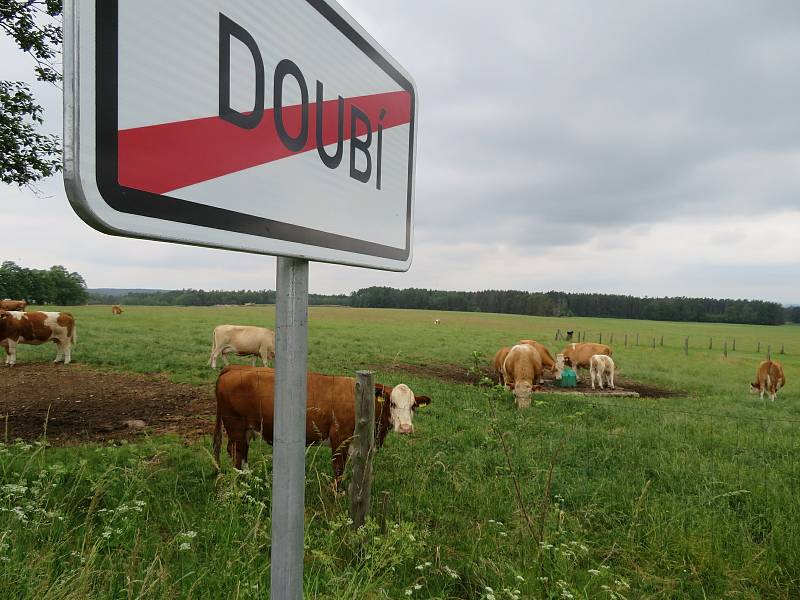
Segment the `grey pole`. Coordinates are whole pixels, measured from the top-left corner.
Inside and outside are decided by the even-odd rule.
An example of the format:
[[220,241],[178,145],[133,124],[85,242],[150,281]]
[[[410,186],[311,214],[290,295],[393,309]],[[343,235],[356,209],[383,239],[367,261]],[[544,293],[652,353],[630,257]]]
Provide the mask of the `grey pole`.
[[278,257],[276,291],[276,363],[273,447],[272,525],[271,542],[271,600],[303,600],[305,447],[305,421],[307,390],[307,347],[308,279],[309,265],[307,260]]

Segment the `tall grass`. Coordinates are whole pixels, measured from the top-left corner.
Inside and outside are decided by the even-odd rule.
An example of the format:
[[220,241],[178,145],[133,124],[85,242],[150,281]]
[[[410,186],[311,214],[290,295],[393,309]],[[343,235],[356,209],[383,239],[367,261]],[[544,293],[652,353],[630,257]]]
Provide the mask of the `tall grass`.
[[[390,436],[376,458],[372,521],[356,532],[347,523],[346,500],[332,493],[329,449],[314,447],[307,452],[305,589],[307,598],[794,598],[800,596],[800,461],[798,372],[800,329],[543,318],[324,308],[311,310],[310,363],[319,371],[349,373],[363,366],[379,366],[378,380],[393,384],[402,380],[434,401],[417,413],[413,437]],[[269,587],[271,453],[268,446],[256,443],[249,473],[234,472],[226,460],[221,474],[213,467],[207,439],[190,444],[168,435],[120,445],[92,445],[63,448],[15,441],[0,448],[0,598],[263,598]],[[625,377],[685,391],[687,396],[667,399],[593,399],[539,394],[530,410],[519,412],[504,392],[402,374],[393,364],[451,363],[469,368],[474,349],[487,353],[525,336],[551,341],[556,328],[615,333],[615,357]],[[76,360],[101,368],[167,373],[173,379],[208,386],[214,376],[206,366],[212,325],[224,322],[269,324],[272,316],[258,309],[131,309],[115,320],[101,307],[74,309],[80,329]],[[788,386],[774,403],[760,402],[745,391],[759,359],[754,347],[760,338],[763,346],[785,344]],[[620,347],[623,331],[665,335],[665,347]],[[708,336],[737,338],[737,353],[708,350]],[[19,360],[48,360],[52,349],[22,347]],[[389,492],[385,532],[379,531],[382,492]],[[681,347],[685,334],[697,341],[686,358]]]

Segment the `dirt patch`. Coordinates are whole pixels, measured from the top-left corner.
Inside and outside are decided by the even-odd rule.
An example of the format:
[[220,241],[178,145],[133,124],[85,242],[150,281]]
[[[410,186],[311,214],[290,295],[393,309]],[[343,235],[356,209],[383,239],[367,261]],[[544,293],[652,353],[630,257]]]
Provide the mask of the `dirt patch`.
[[211,390],[188,385],[173,384],[161,376],[95,372],[82,366],[30,363],[0,369],[0,440],[21,438],[27,440],[40,439],[46,427],[48,440],[60,443],[129,439],[148,433],[174,432],[187,437],[197,437],[211,432],[214,402]]
[[[543,392],[552,393],[576,393],[600,395],[633,396],[652,398],[686,397],[685,391],[674,390],[621,378],[614,381],[617,385],[615,390],[592,390],[590,381],[587,374],[578,384],[576,388],[559,388],[554,381],[545,381]],[[484,376],[496,382],[498,381],[497,374],[490,368],[484,367],[479,375],[466,368],[450,364],[434,364],[426,366],[401,363],[397,363],[390,365],[381,365],[375,369],[393,372],[401,372],[423,377],[427,377],[458,384],[477,384],[480,378]]]

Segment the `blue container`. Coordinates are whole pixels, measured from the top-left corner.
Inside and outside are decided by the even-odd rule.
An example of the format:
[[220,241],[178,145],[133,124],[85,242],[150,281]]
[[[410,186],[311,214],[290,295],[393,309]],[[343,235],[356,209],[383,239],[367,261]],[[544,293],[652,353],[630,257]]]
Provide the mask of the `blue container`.
[[577,374],[573,369],[569,367],[565,367],[562,372],[562,376],[559,382],[559,386],[563,388],[571,388],[577,386]]

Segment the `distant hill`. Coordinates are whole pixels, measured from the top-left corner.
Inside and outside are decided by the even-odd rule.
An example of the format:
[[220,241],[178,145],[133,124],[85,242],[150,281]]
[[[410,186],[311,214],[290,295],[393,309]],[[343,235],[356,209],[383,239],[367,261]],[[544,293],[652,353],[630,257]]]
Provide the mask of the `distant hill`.
[[141,293],[157,293],[169,291],[170,290],[135,288],[130,289],[126,288],[91,288],[86,291],[93,296],[117,296],[119,297],[126,296],[130,294]]

